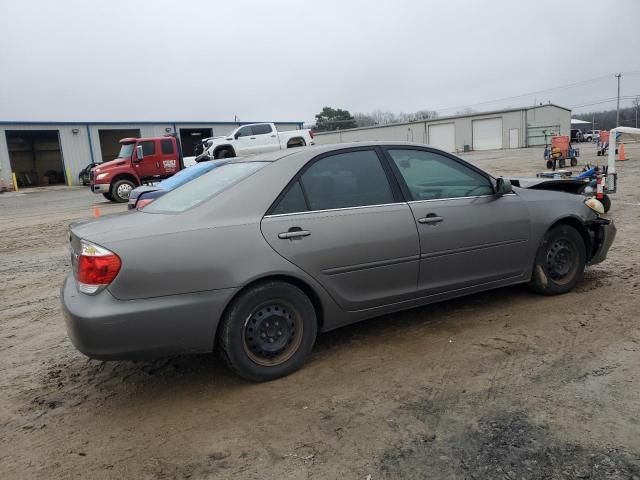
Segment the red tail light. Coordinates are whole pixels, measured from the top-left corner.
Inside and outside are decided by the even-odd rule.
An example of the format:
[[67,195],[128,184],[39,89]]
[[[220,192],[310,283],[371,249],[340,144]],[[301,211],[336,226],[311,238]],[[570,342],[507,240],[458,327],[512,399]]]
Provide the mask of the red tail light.
[[143,208],[150,203],[152,203],[154,199],[142,199],[137,202],[136,208],[139,210]]
[[112,282],[117,275],[121,267],[121,260],[116,254],[104,248],[83,240],[81,242],[81,252],[77,258],[77,273],[76,277],[79,285],[79,290],[84,293],[90,294],[94,294],[101,290]]

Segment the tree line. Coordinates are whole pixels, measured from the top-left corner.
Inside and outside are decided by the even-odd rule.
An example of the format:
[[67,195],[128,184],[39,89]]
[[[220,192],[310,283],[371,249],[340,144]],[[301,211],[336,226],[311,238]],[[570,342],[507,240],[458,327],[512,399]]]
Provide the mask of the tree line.
[[380,110],[376,110],[369,113],[356,113],[352,115],[348,110],[339,109],[335,109],[331,107],[324,107],[321,112],[315,115],[315,123],[314,130],[320,132],[372,126],[432,119],[438,116],[437,111],[423,109],[415,112],[409,113],[402,112],[396,113]]
[[[585,130],[594,129],[605,130],[609,130],[616,127],[616,109],[603,111],[583,113],[573,115],[574,118],[590,122],[593,122],[593,126],[589,125],[582,127],[575,127]],[[640,97],[633,100],[633,107],[620,108],[620,119],[619,126],[624,126],[640,128]]]

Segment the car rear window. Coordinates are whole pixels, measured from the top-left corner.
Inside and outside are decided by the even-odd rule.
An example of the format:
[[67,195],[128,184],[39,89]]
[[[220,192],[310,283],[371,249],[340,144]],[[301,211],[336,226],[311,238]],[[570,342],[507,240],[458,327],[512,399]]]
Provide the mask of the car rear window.
[[200,204],[216,195],[228,187],[249,176],[265,166],[268,162],[240,162],[223,165],[173,190],[146,207],[143,212],[152,213],[176,213],[181,212]]

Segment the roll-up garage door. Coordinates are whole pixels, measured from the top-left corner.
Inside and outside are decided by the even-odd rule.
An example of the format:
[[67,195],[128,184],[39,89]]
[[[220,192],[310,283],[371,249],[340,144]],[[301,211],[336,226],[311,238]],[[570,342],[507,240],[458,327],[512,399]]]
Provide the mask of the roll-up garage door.
[[448,152],[455,152],[455,127],[454,123],[449,123],[445,124],[428,125],[428,145],[439,148]]
[[503,147],[502,134],[502,118],[490,118],[492,119],[473,120],[472,124],[473,134],[473,150],[482,150],[499,149]]

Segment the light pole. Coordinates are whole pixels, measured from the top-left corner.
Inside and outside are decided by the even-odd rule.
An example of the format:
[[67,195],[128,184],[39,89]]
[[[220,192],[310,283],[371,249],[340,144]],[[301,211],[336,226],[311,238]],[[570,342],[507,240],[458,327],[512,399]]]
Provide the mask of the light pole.
[[618,73],[619,74],[616,74],[618,84],[617,85],[617,98],[616,119],[616,127],[620,126],[619,121],[619,117],[620,97],[620,82],[622,74]]

